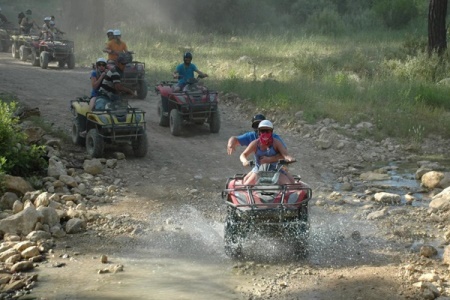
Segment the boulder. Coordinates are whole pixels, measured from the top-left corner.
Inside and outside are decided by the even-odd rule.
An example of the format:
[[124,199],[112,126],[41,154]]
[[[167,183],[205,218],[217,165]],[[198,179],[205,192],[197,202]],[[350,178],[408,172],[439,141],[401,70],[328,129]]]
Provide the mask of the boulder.
[[448,187],[442,191],[438,194],[432,197],[432,200],[429,205],[430,208],[434,208],[440,210],[445,211],[450,209],[450,187]]
[[23,234],[25,235],[31,232],[34,228],[36,224],[42,216],[40,214],[34,207],[29,207],[16,214],[1,220],[0,221],[0,231],[4,233]]
[[14,176],[8,175],[4,175],[3,178],[4,182],[4,186],[6,190],[6,191],[14,193],[21,196],[25,194],[26,192],[30,192],[34,190],[30,183],[21,177]]
[[427,188],[432,189],[439,187],[440,181],[445,177],[443,172],[432,171],[424,174],[423,175],[421,178],[421,185]]

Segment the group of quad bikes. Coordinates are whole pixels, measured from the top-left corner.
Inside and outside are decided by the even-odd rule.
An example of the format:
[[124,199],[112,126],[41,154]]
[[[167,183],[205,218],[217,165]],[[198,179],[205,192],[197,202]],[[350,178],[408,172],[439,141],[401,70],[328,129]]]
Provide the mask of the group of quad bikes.
[[[275,171],[268,171],[268,165],[262,165],[257,183],[253,185],[243,185],[244,174],[237,174],[227,180],[225,188],[222,192],[222,196],[227,206],[227,215],[224,228],[225,253],[232,258],[244,258],[243,249],[246,240],[256,234],[268,234],[272,237],[277,237],[290,246],[295,257],[304,258],[308,255],[308,240],[310,229],[308,207],[312,194],[311,188],[298,175],[294,176],[296,183],[283,185],[277,184],[281,169],[292,162],[280,160]],[[147,153],[147,142],[145,112],[137,108],[132,108],[124,98],[110,99],[102,110],[89,111],[89,98],[85,97],[76,99],[71,101],[71,109],[73,114],[72,139],[75,144],[85,145],[88,154],[94,157],[102,157],[105,145],[124,143],[130,145],[136,157],[144,157]],[[211,133],[218,133],[220,129],[220,118],[218,104],[218,93],[210,90],[199,84],[199,78],[195,78],[188,81],[187,86],[181,91],[174,92],[175,81],[163,81],[157,84],[155,88],[156,93],[160,95],[157,108],[158,122],[160,126],[169,127],[172,135],[177,136],[182,135],[182,126],[190,124],[202,125],[207,122]],[[130,62],[126,67],[134,69],[136,62]],[[88,133],[83,137],[82,132]]]

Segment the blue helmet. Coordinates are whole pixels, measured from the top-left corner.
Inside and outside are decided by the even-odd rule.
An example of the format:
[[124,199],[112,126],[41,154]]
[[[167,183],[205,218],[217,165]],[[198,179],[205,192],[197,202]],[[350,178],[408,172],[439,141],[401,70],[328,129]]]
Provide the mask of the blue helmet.
[[183,56],[183,59],[189,58],[193,59],[191,58],[193,57],[191,52],[185,52]]

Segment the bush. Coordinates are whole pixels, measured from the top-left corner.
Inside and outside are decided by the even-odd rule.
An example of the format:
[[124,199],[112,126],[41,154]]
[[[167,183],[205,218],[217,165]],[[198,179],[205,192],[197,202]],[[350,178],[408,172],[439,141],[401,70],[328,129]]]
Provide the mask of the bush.
[[27,145],[25,133],[21,131],[18,125],[18,118],[12,116],[16,108],[16,103],[14,102],[6,103],[0,100],[0,172],[17,176],[27,177],[36,174],[42,173],[47,166],[47,162],[44,158],[45,152],[45,146]]
[[385,25],[389,28],[398,29],[408,25],[409,22],[418,16],[418,9],[414,1],[408,0],[380,0],[375,3],[373,8],[377,15],[384,21]]

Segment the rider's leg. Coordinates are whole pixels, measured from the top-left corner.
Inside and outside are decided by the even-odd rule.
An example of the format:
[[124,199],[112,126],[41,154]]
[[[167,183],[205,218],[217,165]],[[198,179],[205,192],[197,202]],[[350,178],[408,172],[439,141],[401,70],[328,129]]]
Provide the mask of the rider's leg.
[[252,185],[256,184],[258,174],[254,172],[249,172],[245,177],[243,183],[245,185]]
[[95,106],[95,102],[97,97],[92,97],[90,100],[89,105],[90,111],[93,111]]

